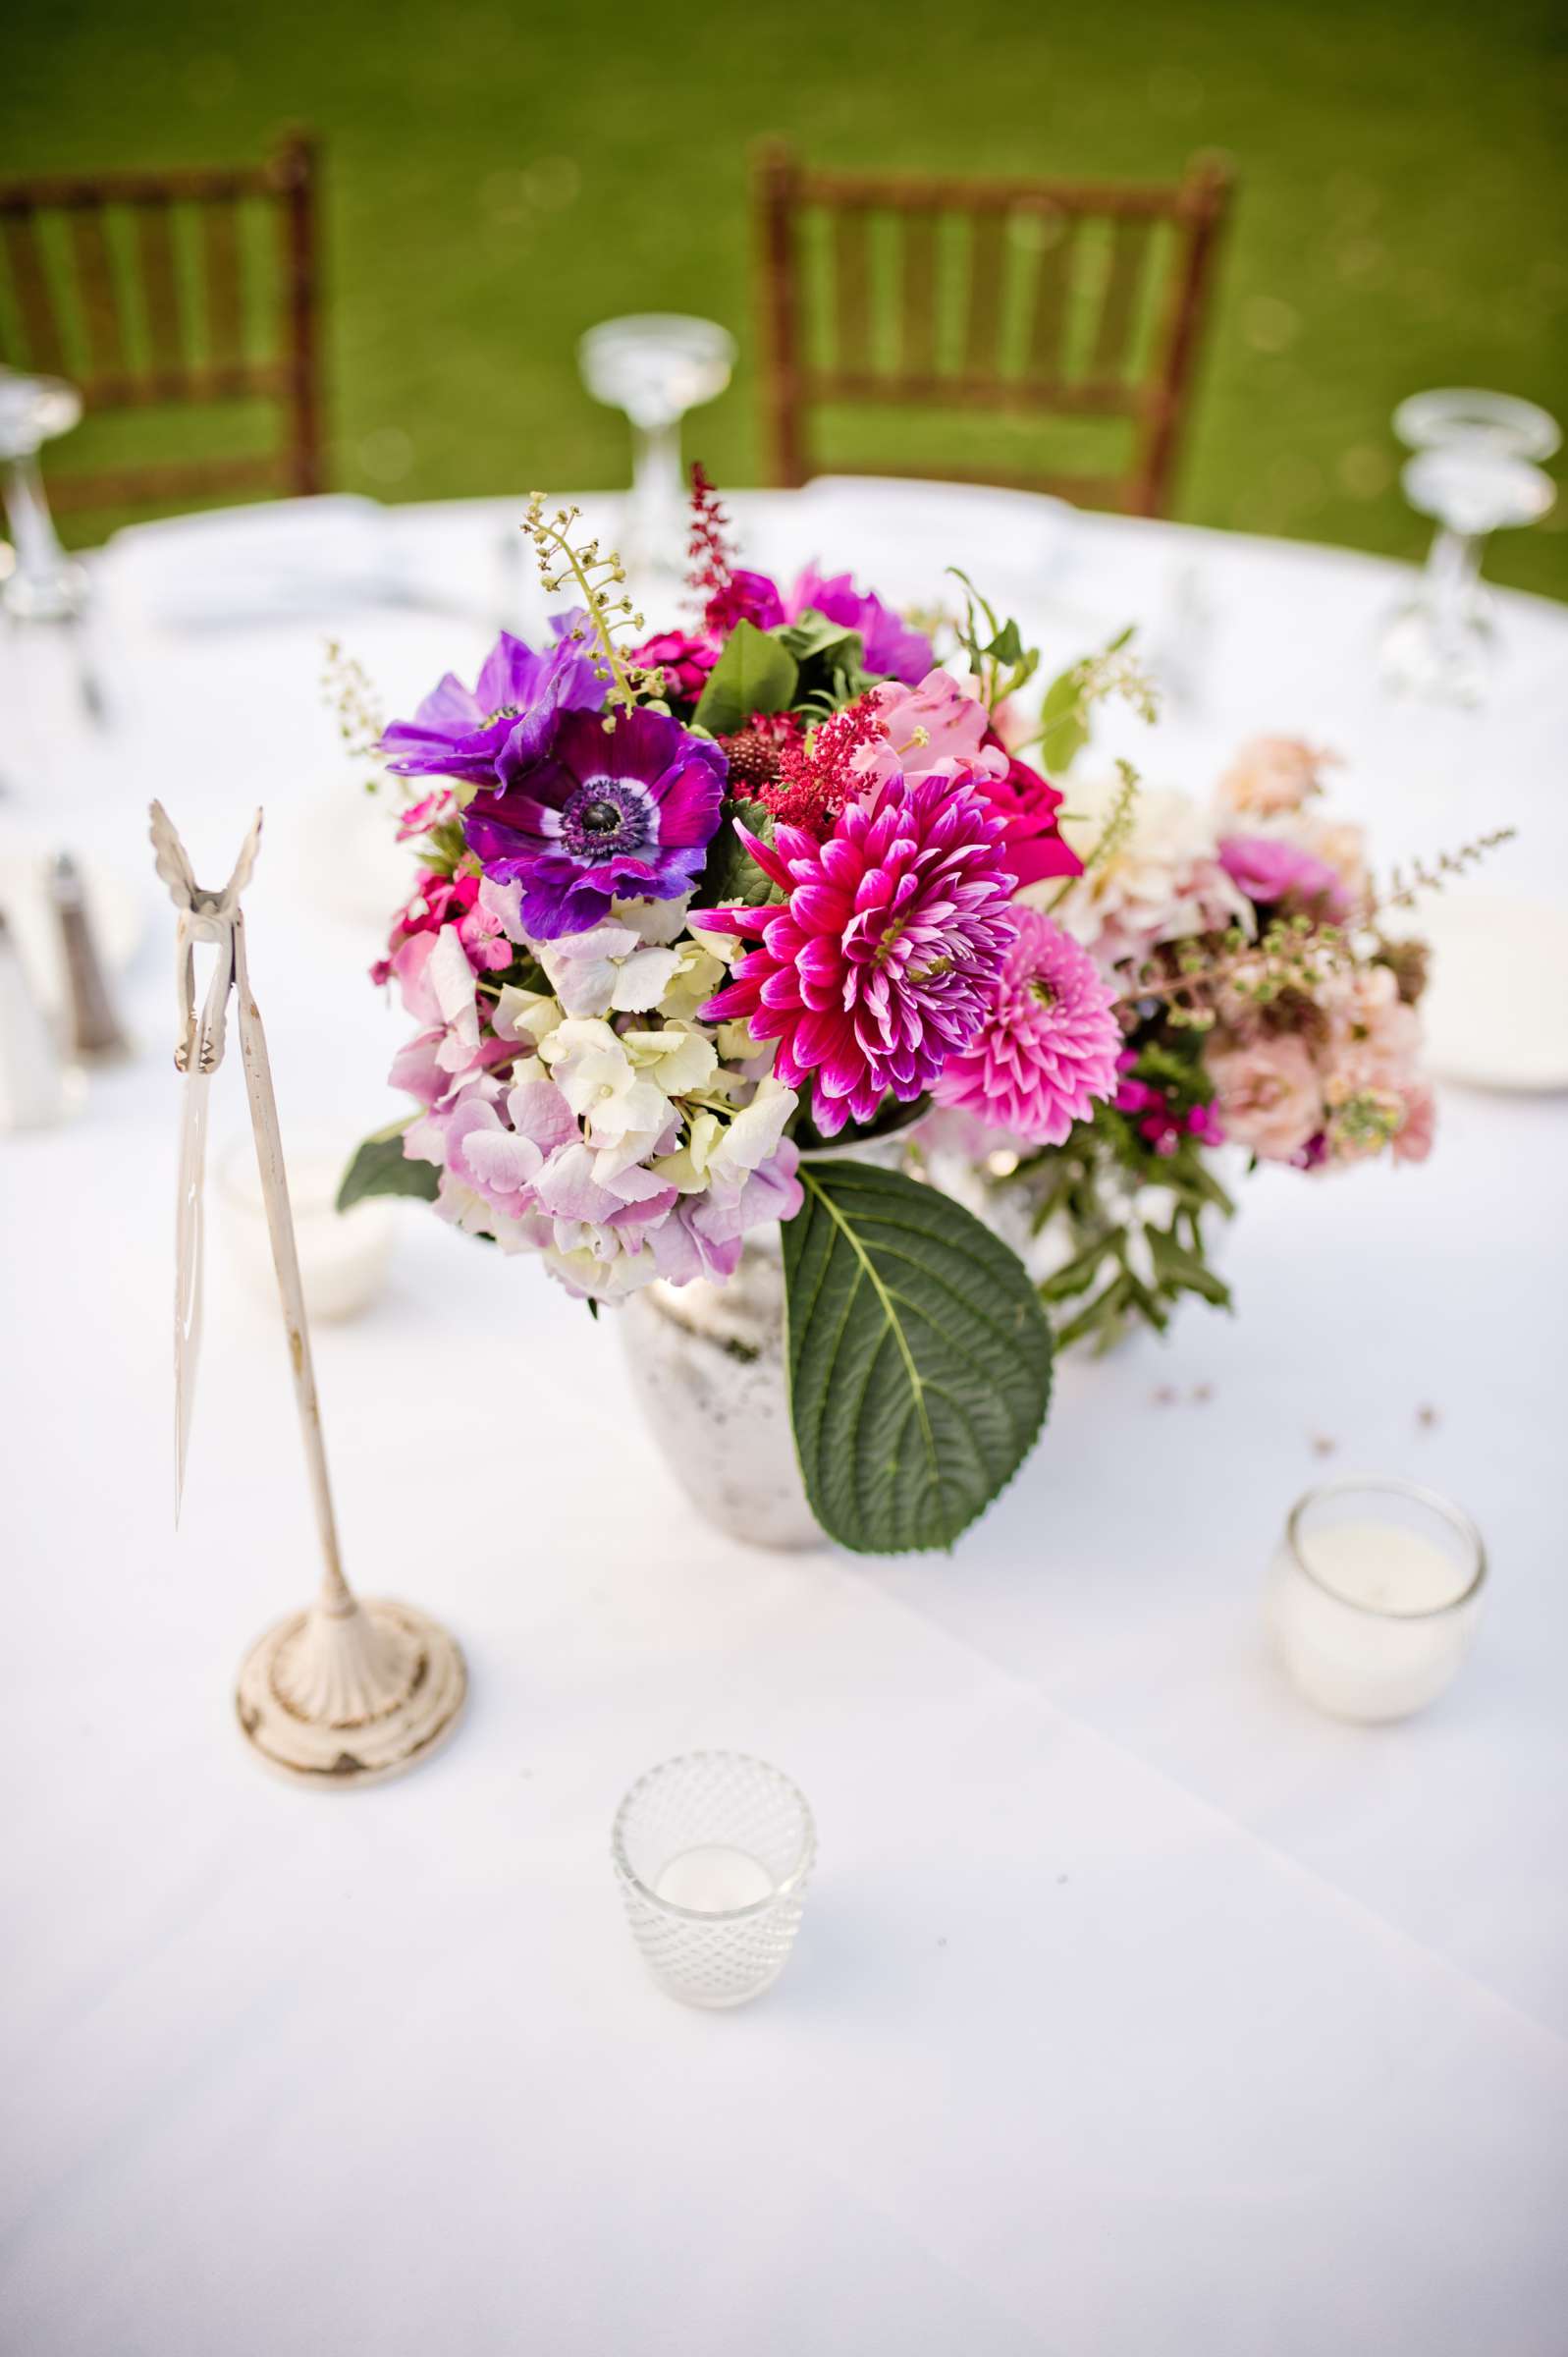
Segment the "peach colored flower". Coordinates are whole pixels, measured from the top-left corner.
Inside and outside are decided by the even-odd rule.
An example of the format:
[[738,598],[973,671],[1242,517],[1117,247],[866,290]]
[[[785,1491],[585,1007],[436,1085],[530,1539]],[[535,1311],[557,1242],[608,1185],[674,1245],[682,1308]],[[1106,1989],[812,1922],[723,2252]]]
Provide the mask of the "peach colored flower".
[[1302,812],[1279,823],[1278,831],[1289,841],[1338,873],[1352,904],[1361,901],[1367,891],[1368,875],[1364,830],[1354,823]]
[[1395,1161],[1419,1163],[1428,1159],[1434,1140],[1435,1119],[1435,1099],[1432,1087],[1418,1080],[1403,1091],[1405,1110],[1404,1119],[1395,1134],[1392,1151]]
[[1320,771],[1339,757],[1296,738],[1261,736],[1244,744],[1218,782],[1217,796],[1222,808],[1233,813],[1266,816],[1297,811],[1310,798],[1324,791]]
[[1218,1118],[1228,1137],[1269,1161],[1290,1162],[1323,1125],[1323,1097],[1318,1073],[1306,1042],[1292,1034],[1209,1051],[1205,1062],[1216,1090]]
[[1345,1095],[1357,1087],[1401,1087],[1413,1077],[1422,1043],[1421,1021],[1413,1009],[1400,999],[1396,977],[1388,967],[1375,964],[1330,977],[1320,991],[1320,1002],[1329,1015],[1330,1066],[1346,1072]]

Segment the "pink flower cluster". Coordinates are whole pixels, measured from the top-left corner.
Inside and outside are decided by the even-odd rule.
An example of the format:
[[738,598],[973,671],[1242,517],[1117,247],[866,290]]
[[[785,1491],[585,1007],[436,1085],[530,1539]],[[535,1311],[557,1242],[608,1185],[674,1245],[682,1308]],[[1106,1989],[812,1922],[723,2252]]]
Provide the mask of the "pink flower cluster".
[[1118,1030],[1110,997],[1088,959],[1047,917],[1013,904],[1021,880],[1078,866],[1054,833],[1055,791],[1040,779],[1033,799],[1019,782],[1020,764],[989,737],[986,709],[945,671],[932,670],[913,687],[890,681],[823,725],[780,782],[793,808],[816,781],[820,825],[778,823],[772,848],[741,830],[751,856],[784,896],[783,905],[705,912],[698,920],[708,931],[758,940],[737,959],[734,981],[704,1010],[709,1020],[744,1018],[757,1038],[778,1040],[776,1070],[791,1086],[813,1080],[815,1121],[825,1135],[872,1119],[888,1093],[906,1103],[928,1090],[1027,1141],[1057,1142],[1114,1087]]
[[1173,1088],[1163,1088],[1134,1074],[1133,1068],[1138,1062],[1137,1052],[1128,1050],[1118,1058],[1118,1069],[1122,1074],[1113,1102],[1117,1111],[1134,1119],[1140,1134],[1163,1159],[1173,1156],[1186,1136],[1205,1146],[1218,1146],[1225,1141],[1225,1132],[1213,1103],[1199,1102],[1182,1107]]
[[1396,1162],[1422,1162],[1432,1150],[1434,1122],[1434,1096],[1419,1070],[1420,1023],[1413,1008],[1401,1001],[1394,973],[1385,965],[1372,964],[1326,978],[1317,994],[1321,1023],[1300,1031],[1271,1028],[1260,1018],[1225,1023],[1206,1052],[1206,1068],[1217,1092],[1217,1110],[1226,1134],[1264,1160],[1312,1169],[1354,1163],[1390,1148]]
[[398,953],[411,940],[432,936],[448,926],[455,928],[470,966],[476,971],[502,971],[512,962],[514,953],[505,937],[500,919],[480,903],[482,877],[476,873],[448,874],[429,869],[419,873],[413,894],[394,919],[386,956],[371,967],[371,977],[379,986],[394,977]]

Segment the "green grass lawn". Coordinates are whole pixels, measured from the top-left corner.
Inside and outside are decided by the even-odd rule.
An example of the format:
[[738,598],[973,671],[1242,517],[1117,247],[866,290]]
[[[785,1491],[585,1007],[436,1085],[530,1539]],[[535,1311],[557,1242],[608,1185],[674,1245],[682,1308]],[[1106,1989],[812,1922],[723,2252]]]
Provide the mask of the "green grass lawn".
[[[628,308],[696,309],[732,327],[744,356],[730,394],[693,422],[687,442],[723,483],[757,480],[745,157],[756,135],[779,131],[816,161],[941,171],[1167,177],[1199,146],[1226,149],[1242,182],[1177,509],[1191,520],[1416,555],[1427,530],[1401,504],[1388,413],[1403,393],[1431,383],[1495,384],[1568,412],[1568,52],[1550,0],[1355,5],[1344,0],[1119,0],[1114,7],[1001,0],[873,8],[801,0],[774,10],[680,0],[650,7],[280,0],[268,7],[171,0],[57,0],[13,14],[0,84],[0,172],[224,160],[254,154],[291,118],[316,126],[329,143],[329,317],[336,483],[392,499],[604,484],[624,474],[624,427],[581,393],[572,349],[584,326]],[[1568,597],[1568,513],[1497,543],[1491,576]]]

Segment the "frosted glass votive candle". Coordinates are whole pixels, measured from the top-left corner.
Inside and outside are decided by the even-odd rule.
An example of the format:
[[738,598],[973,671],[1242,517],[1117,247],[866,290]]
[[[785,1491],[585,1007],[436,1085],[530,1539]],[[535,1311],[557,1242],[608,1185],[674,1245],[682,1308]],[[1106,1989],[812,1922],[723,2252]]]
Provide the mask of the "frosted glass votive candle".
[[759,1996],[780,1975],[792,1946],[817,1847],[813,1820],[803,1796],[783,1773],[744,1754],[688,1753],[647,1772],[622,1800],[612,1834],[612,1857],[630,1928],[652,1975],[669,1994],[695,2006],[730,2007]]
[[[284,1136],[285,1164],[306,1312],[313,1321],[343,1320],[361,1313],[383,1288],[397,1229],[397,1204],[388,1198],[366,1198],[342,1215],[336,1209],[336,1196],[352,1148],[325,1132],[306,1131]],[[215,1194],[225,1242],[246,1289],[259,1301],[275,1307],[278,1296],[266,1212],[252,1138],[248,1134],[233,1139],[217,1160]]]
[[1293,1507],[1270,1574],[1267,1614],[1276,1652],[1290,1680],[1304,1698],[1328,1715],[1359,1722],[1392,1721],[1421,1710],[1446,1689],[1471,1646],[1478,1619],[1487,1560],[1479,1531],[1463,1509],[1434,1492],[1396,1480],[1349,1479],[1311,1490]]

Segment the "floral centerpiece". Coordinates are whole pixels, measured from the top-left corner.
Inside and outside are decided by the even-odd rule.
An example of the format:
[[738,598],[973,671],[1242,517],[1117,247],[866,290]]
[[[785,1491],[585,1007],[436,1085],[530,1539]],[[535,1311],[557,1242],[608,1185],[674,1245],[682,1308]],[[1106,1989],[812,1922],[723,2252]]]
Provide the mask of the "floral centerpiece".
[[[541,649],[503,634],[471,687],[450,676],[377,745],[406,798],[397,823],[418,865],[375,977],[396,986],[414,1027],[390,1075],[415,1111],[359,1150],[340,1199],[384,1189],[427,1196],[444,1219],[511,1254],[531,1254],[594,1312],[650,1288],[725,1285],[782,1222],[789,1407],[804,1488],[819,1523],[851,1548],[948,1546],[1017,1470],[1047,1416],[1054,1340],[1105,1339],[1132,1316],[1162,1324],[1180,1292],[1225,1297],[1205,1257],[1205,1214],[1229,1208],[1210,1161],[1224,1139],[1309,1172],[1428,1150],[1433,1105],[1415,1063],[1421,952],[1385,941],[1372,918],[1358,837],[1319,815],[1322,758],[1295,744],[1255,744],[1223,778],[1211,811],[1141,793],[1130,769],[1065,802],[1059,784],[1106,694],[1153,704],[1124,640],[1054,681],[1032,727],[1017,717],[1039,658],[966,582],[946,667],[930,634],[841,575],[809,570],[787,588],[735,563],[722,509],[695,471],[691,624],[646,637],[616,561],[536,497],[526,519],[549,590],[569,599]],[[1070,1247],[1040,1271],[1037,1240],[1066,1220]]]

